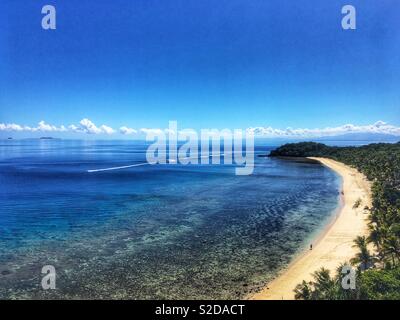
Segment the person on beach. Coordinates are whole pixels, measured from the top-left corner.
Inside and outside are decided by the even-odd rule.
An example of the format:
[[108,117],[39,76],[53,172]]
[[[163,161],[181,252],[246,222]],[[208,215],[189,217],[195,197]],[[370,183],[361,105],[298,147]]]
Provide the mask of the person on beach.
[[310,250],[312,250],[313,246],[314,245],[310,244]]

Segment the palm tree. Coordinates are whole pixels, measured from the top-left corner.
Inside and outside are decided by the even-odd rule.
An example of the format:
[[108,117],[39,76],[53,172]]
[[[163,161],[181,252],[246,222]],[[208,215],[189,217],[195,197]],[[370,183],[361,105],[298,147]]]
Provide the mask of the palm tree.
[[298,300],[311,300],[312,292],[312,287],[311,289],[312,283],[312,282],[307,283],[304,279],[302,282],[295,287],[294,291],[295,293],[295,299]]
[[352,247],[356,247],[360,250],[359,251],[350,261],[353,265],[359,265],[359,266],[362,271],[367,269],[373,266],[376,260],[374,256],[370,254],[370,253],[367,247],[368,242],[366,237],[364,236],[357,236],[357,237],[354,241],[355,245]]
[[373,243],[377,249],[379,252],[380,250],[382,238],[382,230],[375,224],[369,224],[369,230],[370,232],[367,241]]
[[322,268],[318,270],[313,273],[314,283],[313,281],[314,290],[312,294],[312,299],[323,300],[328,300],[335,299],[335,295],[336,289],[335,280],[331,278],[329,269]]
[[354,247],[362,248],[366,247],[368,242],[366,237],[364,236],[357,236],[355,240],[354,241],[355,244]]
[[389,254],[392,260],[392,266],[396,266],[396,260],[399,261],[400,259],[400,245],[399,238],[393,235],[390,235],[384,240],[383,245],[383,249],[386,254]]
[[388,229],[385,225],[378,226],[377,224],[371,224],[373,223],[369,224],[369,229],[370,233],[368,238],[368,242],[373,243],[377,250],[377,257],[382,264],[385,265],[387,252],[384,243],[388,237],[389,236]]

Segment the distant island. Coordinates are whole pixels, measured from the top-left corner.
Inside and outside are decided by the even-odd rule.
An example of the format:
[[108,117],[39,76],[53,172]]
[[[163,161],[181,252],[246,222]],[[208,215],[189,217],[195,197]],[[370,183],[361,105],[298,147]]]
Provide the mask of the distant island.
[[[350,263],[357,268],[356,279],[356,288],[351,290],[344,290],[341,285],[343,276],[340,272],[340,268],[333,270],[322,268],[313,273],[313,281],[303,281],[294,288],[294,298],[308,300],[381,299],[400,299],[400,142],[394,143],[376,143],[358,147],[334,147],[314,142],[301,142],[286,144],[270,152],[269,157],[316,157],[323,160],[340,162],[361,172],[372,183],[372,206],[361,208],[367,216],[368,228],[368,236],[358,236],[354,241],[354,246],[357,250],[357,254],[348,262],[343,261],[342,266],[346,263]],[[360,201],[355,201],[354,208],[358,207]]]
[[41,140],[50,140],[55,139],[55,138],[48,136],[50,137],[44,136],[46,137],[40,137]]

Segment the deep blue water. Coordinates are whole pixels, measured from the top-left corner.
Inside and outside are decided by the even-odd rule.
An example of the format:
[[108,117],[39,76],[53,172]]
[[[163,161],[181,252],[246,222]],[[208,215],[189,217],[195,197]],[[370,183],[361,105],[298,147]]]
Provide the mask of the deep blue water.
[[[134,167],[122,170],[88,173],[88,169],[104,168],[144,162],[146,145],[140,142],[120,141],[14,140],[0,141],[0,298],[238,298],[256,290],[265,284],[303,248],[308,245],[317,232],[331,219],[338,204],[340,180],[334,172],[316,163],[255,157],[255,172],[249,176],[235,176],[233,165],[161,165]],[[55,265],[57,273],[57,290],[45,291],[41,289],[41,267],[48,264]],[[256,146],[256,154],[264,154],[274,147]]]

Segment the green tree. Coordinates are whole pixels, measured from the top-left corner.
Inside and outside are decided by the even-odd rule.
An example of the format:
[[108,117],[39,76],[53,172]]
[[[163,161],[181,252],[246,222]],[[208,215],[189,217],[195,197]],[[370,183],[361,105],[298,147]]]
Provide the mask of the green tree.
[[360,269],[362,271],[374,266],[376,260],[374,256],[370,253],[367,247],[368,243],[367,238],[364,236],[358,236],[354,241],[355,245],[352,247],[356,247],[360,250],[359,251],[350,261],[353,265],[358,265]]

